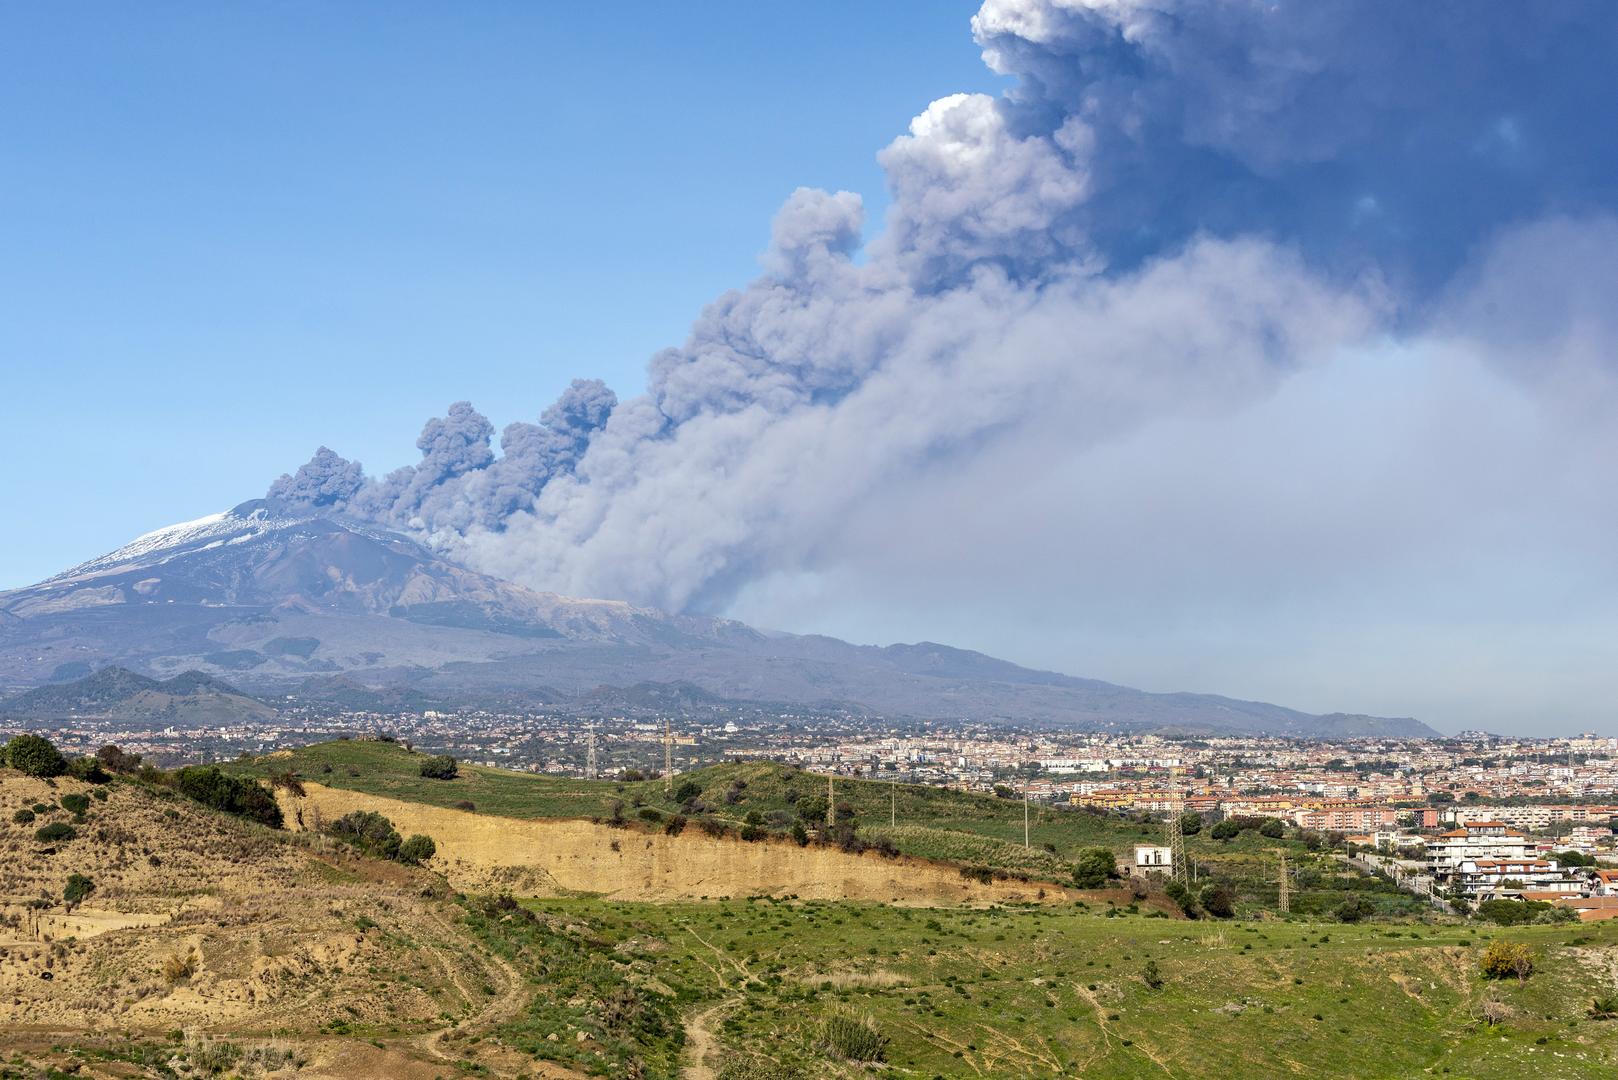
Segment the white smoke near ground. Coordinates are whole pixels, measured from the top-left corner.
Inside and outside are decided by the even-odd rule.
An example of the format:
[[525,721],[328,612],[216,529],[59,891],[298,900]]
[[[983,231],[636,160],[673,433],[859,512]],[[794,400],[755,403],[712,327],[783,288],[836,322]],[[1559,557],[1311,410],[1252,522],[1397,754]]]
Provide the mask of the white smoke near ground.
[[[1433,336],[1490,349],[1520,334],[1501,366],[1525,368],[1524,382],[1611,379],[1614,332],[1604,289],[1580,274],[1611,262],[1602,215],[1618,205],[1612,64],[1618,23],[1602,3],[1275,3],[1265,0],[987,0],[972,25],[988,65],[1017,80],[1006,96],[956,95],[931,103],[880,156],[892,197],[883,229],[861,249],[865,220],[859,196],[800,188],[777,214],[760,278],[712,303],[683,345],[652,358],[646,394],[620,403],[599,383],[578,382],[537,424],[508,426],[496,457],[489,422],[463,401],[422,432],[422,463],[371,482],[329,450],[276,486],[271,495],[412,529],[481,570],[566,594],[624,598],[673,610],[722,610],[754,582],[836,565],[846,521],[868,522],[914,488],[1018,445],[1024,487],[1097,445],[1164,418],[1218,414],[1262,400],[1289,376],[1381,335]],[[1542,322],[1522,318],[1512,276],[1572,238],[1579,250],[1563,291],[1542,283]],[[1563,343],[1554,378],[1527,356],[1551,339]]]

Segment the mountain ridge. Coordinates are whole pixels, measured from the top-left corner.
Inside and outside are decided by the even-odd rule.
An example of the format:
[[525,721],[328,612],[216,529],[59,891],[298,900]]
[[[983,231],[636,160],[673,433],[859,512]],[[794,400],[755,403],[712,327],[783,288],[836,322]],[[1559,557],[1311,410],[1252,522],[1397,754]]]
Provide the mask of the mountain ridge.
[[[933,642],[860,646],[826,636],[764,632],[726,618],[666,613],[616,600],[580,599],[535,591],[464,567],[411,536],[339,515],[301,513],[263,499],[153,532],[30,587],[0,593],[0,679],[29,689],[115,667],[154,681],[185,676],[219,700],[246,691],[344,703],[412,703],[486,700],[654,708],[657,702],[766,705],[824,711],[843,708],[900,718],[1042,723],[1091,730],[1332,736],[1435,736],[1416,720],[1339,713],[1319,716],[1272,704],[1198,693],[1152,693],[1093,679],[1027,668],[981,653]],[[222,680],[223,691],[201,685],[204,679]]]

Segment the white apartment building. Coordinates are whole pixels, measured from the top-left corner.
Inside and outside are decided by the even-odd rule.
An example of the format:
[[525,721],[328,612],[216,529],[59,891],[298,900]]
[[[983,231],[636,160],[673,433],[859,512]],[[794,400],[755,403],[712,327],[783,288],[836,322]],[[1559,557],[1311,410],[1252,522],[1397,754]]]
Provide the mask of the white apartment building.
[[1462,863],[1470,860],[1531,859],[1532,846],[1523,834],[1496,820],[1469,822],[1459,828],[1443,833],[1427,843],[1427,862],[1429,871],[1436,880],[1448,882]]
[[1479,900],[1537,894],[1582,895],[1585,889],[1582,880],[1567,874],[1549,860],[1531,858],[1484,859],[1463,859],[1453,872],[1452,885],[1468,896]]

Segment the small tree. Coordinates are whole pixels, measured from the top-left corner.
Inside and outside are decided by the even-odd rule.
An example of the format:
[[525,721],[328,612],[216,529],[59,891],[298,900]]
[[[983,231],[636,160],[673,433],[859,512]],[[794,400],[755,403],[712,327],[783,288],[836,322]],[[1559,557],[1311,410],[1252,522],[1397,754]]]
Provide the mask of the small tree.
[[414,865],[429,861],[436,853],[436,844],[428,835],[416,834],[410,837],[399,846],[397,858],[400,862]]
[[1526,980],[1535,968],[1532,953],[1527,944],[1495,940],[1487,948],[1480,959],[1480,969],[1486,979],[1501,979],[1515,976],[1520,982]]
[[1242,827],[1234,818],[1228,818],[1217,823],[1212,827],[1210,835],[1214,839],[1220,841],[1229,841],[1240,835]]
[[1199,895],[1201,906],[1210,914],[1218,918],[1230,918],[1235,914],[1234,899],[1229,889],[1219,883],[1210,883],[1202,888]]
[[52,843],[60,841],[69,841],[75,838],[77,834],[75,829],[70,825],[60,822],[55,822],[42,827],[35,832],[35,841],[42,843]]
[[1188,917],[1195,918],[1200,914],[1197,901],[1188,888],[1177,880],[1170,880],[1164,889],[1166,895],[1175,902]]
[[95,888],[93,880],[81,874],[75,873],[70,875],[64,887],[63,896],[66,905],[71,909],[81,903]]
[[1376,907],[1365,899],[1358,896],[1354,896],[1345,900],[1336,908],[1334,913],[1339,920],[1346,923],[1356,923],[1375,913]]
[[1181,830],[1183,835],[1189,836],[1198,834],[1202,828],[1203,822],[1201,815],[1197,812],[1188,810],[1181,814]]
[[1075,885],[1082,889],[1096,889],[1105,887],[1109,879],[1118,876],[1116,859],[1111,850],[1100,847],[1088,847],[1079,852],[1074,864],[1073,875]]
[[49,740],[34,734],[20,734],[10,740],[4,750],[4,763],[30,776],[42,778],[60,776],[67,768],[66,760]]
[[422,761],[419,768],[420,777],[443,780],[452,780],[458,775],[458,763],[454,757],[447,755],[439,755],[429,757]]
[[1159,989],[1163,986],[1165,981],[1156,960],[1148,959],[1142,971],[1142,979],[1148,987],[1154,990]]
[[1266,818],[1259,828],[1260,835],[1272,839],[1280,839],[1284,834],[1284,826],[1282,820],[1275,818]]
[[96,752],[96,757],[103,767],[113,773],[124,774],[133,774],[141,767],[141,756],[127,753],[115,744],[106,744]]
[[701,796],[703,791],[702,786],[695,781],[687,779],[681,782],[674,790],[673,797],[675,802],[682,805]]

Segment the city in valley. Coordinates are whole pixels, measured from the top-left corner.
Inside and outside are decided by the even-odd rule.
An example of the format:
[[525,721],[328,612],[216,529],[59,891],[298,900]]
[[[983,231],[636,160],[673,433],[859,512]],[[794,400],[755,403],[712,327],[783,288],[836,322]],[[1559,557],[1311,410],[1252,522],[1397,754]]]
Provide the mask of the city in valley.
[[75,718],[39,728],[67,751],[88,755],[109,744],[169,768],[246,758],[327,740],[392,740],[490,768],[591,779],[653,778],[731,762],[776,762],[831,776],[935,786],[1039,803],[1054,810],[1113,814],[1146,821],[1189,812],[1211,827],[1226,818],[1273,819],[1360,859],[1362,865],[1439,904],[1507,899],[1548,902],[1586,919],[1618,918],[1618,738],[1593,734],[1541,739],[1503,737],[1479,731],[1431,740],[1302,741],[1276,738],[1077,734],[1017,725],[883,720],[870,716],[767,713],[746,708],[707,716],[589,716],[430,710],[419,713],[332,713],[290,706],[273,722],[190,728],[131,726],[112,718]]

